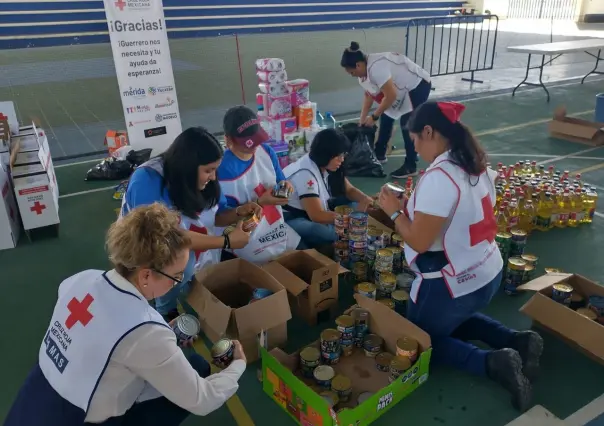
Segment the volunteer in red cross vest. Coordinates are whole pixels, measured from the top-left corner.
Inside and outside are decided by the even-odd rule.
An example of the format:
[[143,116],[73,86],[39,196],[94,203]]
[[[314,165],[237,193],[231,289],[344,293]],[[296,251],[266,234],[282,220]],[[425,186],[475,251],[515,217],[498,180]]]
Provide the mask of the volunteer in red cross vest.
[[[478,311],[486,307],[497,292],[501,283],[503,262],[495,240],[496,226],[493,209],[495,201],[495,172],[486,166],[486,154],[468,128],[459,121],[464,105],[448,102],[428,102],[416,109],[408,122],[409,131],[421,158],[430,164],[418,182],[404,210],[395,193],[384,186],[379,197],[380,205],[395,223],[396,230],[405,240],[405,258],[417,276],[412,285],[407,318],[430,334],[433,346],[432,360],[450,365],[474,374],[487,377],[500,384],[511,393],[513,405],[522,412],[530,406],[531,394],[531,382],[536,378],[542,347],[542,337],[531,331],[514,331]],[[492,349],[480,349],[469,341],[482,341]]]
[[[352,76],[358,78],[359,83],[365,92],[360,118],[360,124],[371,127],[379,121],[378,137],[375,146],[375,153],[378,159],[383,163],[387,161],[386,157],[387,145],[392,136],[394,123],[399,120],[404,141],[406,154],[404,164],[390,174],[394,177],[399,178],[416,175],[417,171],[417,155],[413,143],[406,129],[406,124],[413,109],[418,107],[428,99],[431,89],[431,80],[429,72],[420,67],[404,55],[394,52],[388,52],[369,54],[363,54],[357,42],[351,42],[350,47],[343,52],[340,65]],[[374,102],[378,104],[377,109],[370,113],[371,108]]]
[[192,353],[187,358],[179,346],[174,332],[166,321],[147,301],[164,294],[182,281],[189,256],[190,237],[180,225],[179,215],[162,204],[154,203],[133,210],[121,220],[114,223],[107,233],[106,246],[113,271],[87,270],[66,279],[58,287],[58,298],[47,329],[42,340],[36,364],[28,376],[4,422],[4,426],[80,426],[87,424],[110,426],[179,426],[189,414],[206,415],[221,407],[238,390],[238,382],[246,367],[246,361],[240,344],[236,341],[234,361],[220,373],[210,375],[210,365],[199,355]]
[[[234,255],[254,263],[260,264],[271,260],[287,250],[296,249],[300,242],[300,236],[286,224],[283,217],[282,205],[287,204],[287,199],[273,196],[272,192],[276,184],[286,180],[275,152],[269,144],[270,138],[261,126],[260,121],[254,112],[245,106],[236,106],[227,111],[223,120],[223,125],[227,147],[223,160],[217,172],[219,181],[230,208],[254,202],[262,207],[262,218],[252,233],[249,243],[245,247],[232,250]],[[289,183],[284,183],[291,187]]]
[[334,225],[335,214],[332,209],[338,205],[357,203],[357,209],[364,211],[373,203],[372,199],[350,183],[346,177],[342,165],[350,145],[349,141],[341,130],[331,129],[326,129],[317,133],[311,145],[310,152],[285,168],[284,173],[287,178],[293,185],[294,191],[284,209],[286,222],[300,235],[305,246],[316,248],[335,242],[337,237]]
[[240,228],[227,236],[223,236],[215,230],[215,226],[226,226],[253,212],[260,213],[260,207],[253,203],[244,203],[236,208],[229,208],[223,193],[216,179],[216,171],[223,158],[223,150],[216,138],[204,128],[194,127],[186,130],[179,135],[165,152],[140,166],[131,177],[123,199],[121,217],[137,206],[159,202],[178,211],[181,218],[181,226],[186,229],[191,240],[191,254],[182,285],[178,285],[163,296],[158,295],[154,302],[156,309],[169,320],[177,316],[177,297],[188,290],[188,284],[195,272],[207,264],[220,262],[222,248],[242,248],[249,242],[249,235]]

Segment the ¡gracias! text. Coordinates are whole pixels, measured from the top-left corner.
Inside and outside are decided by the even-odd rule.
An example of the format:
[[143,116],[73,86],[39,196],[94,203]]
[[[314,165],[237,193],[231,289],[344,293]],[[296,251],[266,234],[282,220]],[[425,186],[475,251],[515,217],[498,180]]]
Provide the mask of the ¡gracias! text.
[[162,18],[154,21],[149,21],[141,18],[139,22],[117,20],[113,21],[109,21],[109,25],[111,32],[133,32],[152,31],[163,30]]

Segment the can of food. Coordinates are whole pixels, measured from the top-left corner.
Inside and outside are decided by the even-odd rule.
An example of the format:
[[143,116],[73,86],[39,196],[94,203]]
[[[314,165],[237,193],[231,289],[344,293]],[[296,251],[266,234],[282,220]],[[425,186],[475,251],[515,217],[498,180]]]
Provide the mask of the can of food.
[[511,246],[512,235],[507,232],[500,232],[496,234],[496,242],[499,248],[501,255],[504,260],[509,257]]
[[534,278],[535,274],[535,268],[536,267],[531,264],[527,264],[524,270],[522,284],[526,283],[530,281]]
[[320,336],[321,354],[322,359],[325,364],[332,365],[337,364],[339,361],[341,349],[340,344],[342,334],[338,330],[334,329],[327,329],[322,332]]
[[355,346],[359,347],[363,347],[363,341],[368,331],[369,312],[365,309],[359,307],[352,309],[351,315],[355,321],[355,331],[354,342]]
[[535,269],[538,265],[538,258],[537,256],[533,254],[526,253],[521,256],[521,257],[527,264],[528,265],[532,265]]
[[243,219],[242,224],[242,228],[244,232],[251,232],[256,228],[259,223],[259,219],[257,215],[255,214],[251,214]]
[[519,229],[512,229],[510,233],[512,236],[510,250],[510,256],[512,257],[521,256],[524,252],[527,240],[528,235],[526,231]]
[[396,355],[405,357],[409,359],[411,363],[414,363],[417,358],[419,345],[417,340],[407,336],[403,336],[397,340],[396,345]]
[[382,298],[384,299],[379,299],[376,301],[384,305],[390,309],[394,310],[395,306],[394,302],[389,298]]
[[228,235],[236,229],[236,226],[234,225],[229,225],[231,226],[227,226],[223,231],[223,235],[226,236]]
[[401,273],[396,276],[396,282],[397,288],[405,291],[409,293],[411,289],[413,281],[415,280],[415,275],[409,271],[409,272],[406,271]]
[[556,268],[544,268],[544,270],[546,274],[555,273],[561,273],[564,272],[560,269]]
[[570,304],[573,292],[573,287],[567,284],[563,283],[559,283],[552,286],[552,299],[557,302],[570,307]]
[[351,227],[361,227],[367,229],[368,217],[368,213],[356,211],[349,214],[349,223]]
[[183,342],[189,340],[194,337],[198,335],[200,331],[200,323],[198,319],[194,316],[189,314],[181,314],[176,320],[173,324],[172,328],[175,334],[178,341]]
[[406,317],[407,310],[407,306],[409,301],[409,293],[404,290],[396,290],[391,294],[391,298],[394,303],[394,310],[402,316]]
[[406,356],[396,355],[391,361],[389,368],[389,382],[391,383],[400,377],[406,371],[410,368],[412,364],[410,360]]
[[229,366],[233,360],[234,354],[234,345],[231,340],[226,338],[222,338],[216,342],[213,346],[211,350],[211,354],[214,364],[218,367],[223,369]]
[[352,383],[350,379],[342,374],[339,374],[332,379],[331,390],[336,393],[338,397],[340,402],[348,402],[352,394]]
[[364,283],[359,283],[356,288],[357,288],[358,293],[364,296],[374,300],[376,299],[376,287],[374,284],[367,282],[362,282]]
[[325,365],[320,365],[315,368],[313,374],[314,378],[318,386],[327,389],[331,389],[331,382],[335,375],[335,371],[332,367]]
[[510,257],[508,260],[505,278],[504,281],[504,292],[508,295],[513,295],[517,294],[517,287],[522,284],[524,277],[524,271],[526,266],[526,262],[519,257]]
[[363,346],[366,356],[371,357],[375,357],[381,350],[383,343],[383,339],[379,336],[375,334],[369,334],[365,336],[363,342]]
[[400,273],[402,269],[403,252],[402,248],[395,246],[391,246],[387,248],[393,253],[393,261],[392,266],[394,274],[395,273]]
[[320,393],[319,394],[328,405],[331,409],[332,409],[338,405],[339,401],[338,394],[330,390],[326,391],[324,391]]
[[597,314],[592,310],[588,308],[580,308],[576,310],[577,314],[594,321],[598,318]]
[[597,317],[600,318],[604,317],[604,297],[600,296],[590,296],[588,299],[588,308],[595,312]]
[[384,246],[386,247],[391,245],[391,232],[385,231],[384,231],[381,236],[381,239]]
[[388,263],[391,263],[393,259],[393,254],[391,250],[384,248],[385,249],[381,249],[377,250],[376,255],[376,262],[381,261]]
[[390,370],[390,364],[394,356],[391,354],[387,352],[380,352],[380,353],[376,355],[375,359],[376,363],[376,367],[379,371],[384,372],[389,372]]
[[583,296],[577,292],[573,292],[572,296],[571,297],[570,308],[574,310],[578,310],[580,308],[584,308],[586,304]]
[[396,183],[388,182],[387,184],[386,182],[386,187],[392,192],[396,194],[397,198],[402,199],[404,196],[405,192],[405,188],[400,185]]
[[313,378],[313,373],[316,367],[320,365],[320,352],[317,348],[309,346],[300,351],[300,364],[303,376],[309,378]]
[[368,399],[375,394],[372,392],[363,392],[361,393],[360,393],[357,399],[357,405],[361,405],[362,404]]
[[342,218],[346,218],[347,222],[349,216],[353,211],[354,210],[350,207],[345,205],[342,205],[335,207],[334,211],[336,215],[341,217]]
[[366,228],[361,228],[349,226],[349,240],[357,242],[361,242],[365,243],[365,247],[367,244],[367,240],[368,242]]
[[391,242],[393,246],[397,246],[401,248],[402,250],[404,242],[404,241],[401,235],[400,235],[396,233],[392,233],[391,236]]
[[359,281],[366,281],[367,279],[367,263],[363,262],[355,262],[352,269],[356,280]]
[[342,315],[337,317],[335,321],[336,323],[337,329],[341,334],[341,340],[344,341],[352,340],[354,336],[355,330],[355,321],[353,317],[349,315]]
[[273,190],[273,197],[288,199],[290,197],[292,190],[291,192],[291,188],[288,184],[287,186],[287,181],[282,181],[275,185],[275,186]]

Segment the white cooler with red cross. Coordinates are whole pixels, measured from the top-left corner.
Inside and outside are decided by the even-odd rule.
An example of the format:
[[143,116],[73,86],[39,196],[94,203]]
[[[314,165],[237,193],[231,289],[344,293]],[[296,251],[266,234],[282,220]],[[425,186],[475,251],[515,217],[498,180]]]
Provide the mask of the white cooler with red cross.
[[30,134],[13,138],[14,146],[18,150],[11,168],[14,190],[22,220],[24,229],[29,230],[46,226],[59,224],[58,187],[46,135],[44,131],[34,126]]

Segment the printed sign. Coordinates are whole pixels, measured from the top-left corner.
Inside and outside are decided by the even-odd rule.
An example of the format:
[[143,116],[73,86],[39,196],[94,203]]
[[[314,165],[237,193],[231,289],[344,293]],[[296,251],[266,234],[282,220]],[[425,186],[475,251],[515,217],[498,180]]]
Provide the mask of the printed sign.
[[[164,16],[162,0],[104,0],[105,9],[115,65],[130,145],[135,149],[153,148],[153,155],[163,152],[182,131]],[[155,127],[160,122],[161,127]]]

